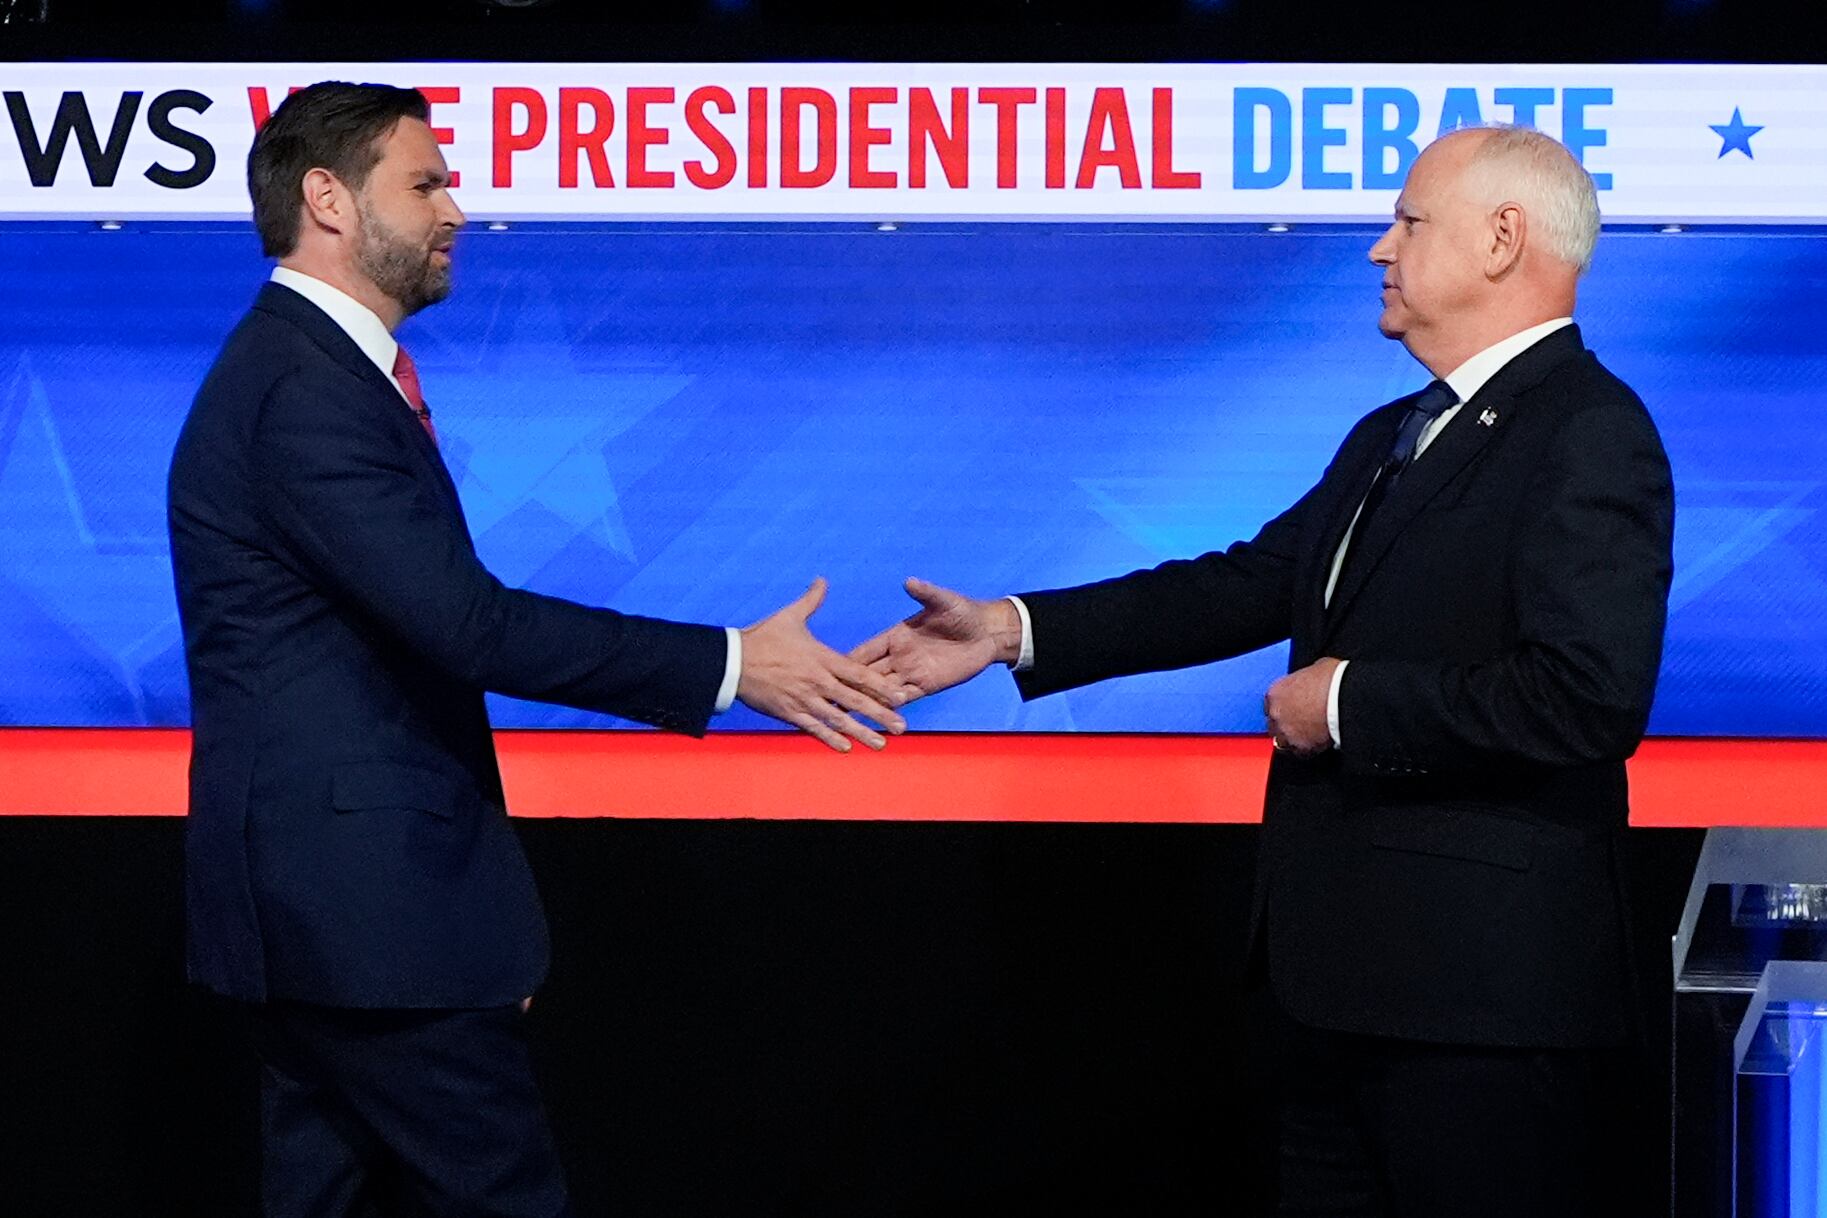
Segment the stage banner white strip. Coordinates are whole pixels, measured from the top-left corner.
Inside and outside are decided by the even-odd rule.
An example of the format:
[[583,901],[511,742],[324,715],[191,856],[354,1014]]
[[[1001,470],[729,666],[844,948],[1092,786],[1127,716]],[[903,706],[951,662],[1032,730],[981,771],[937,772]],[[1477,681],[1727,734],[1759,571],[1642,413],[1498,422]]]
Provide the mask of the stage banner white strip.
[[0,135],[0,219],[245,219],[245,157],[257,127],[291,89],[325,78],[383,82],[425,90],[462,205],[475,220],[1026,220],[1375,222],[1388,218],[1407,165],[1440,132],[1478,121],[1530,124],[1563,140],[1595,176],[1608,223],[1827,223],[1827,67],[1670,65],[966,64],[230,64],[0,64],[7,127]]

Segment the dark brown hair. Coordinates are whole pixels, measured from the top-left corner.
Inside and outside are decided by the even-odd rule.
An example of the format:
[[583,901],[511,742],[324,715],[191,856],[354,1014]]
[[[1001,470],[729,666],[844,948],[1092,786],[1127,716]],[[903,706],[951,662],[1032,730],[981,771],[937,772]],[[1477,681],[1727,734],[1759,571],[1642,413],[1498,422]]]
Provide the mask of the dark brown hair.
[[423,96],[415,90],[384,85],[321,81],[292,94],[276,109],[257,134],[249,154],[247,172],[254,220],[265,256],[282,257],[294,252],[302,220],[301,180],[313,167],[327,170],[352,189],[359,190],[380,158],[380,142],[402,118],[429,119],[429,107]]

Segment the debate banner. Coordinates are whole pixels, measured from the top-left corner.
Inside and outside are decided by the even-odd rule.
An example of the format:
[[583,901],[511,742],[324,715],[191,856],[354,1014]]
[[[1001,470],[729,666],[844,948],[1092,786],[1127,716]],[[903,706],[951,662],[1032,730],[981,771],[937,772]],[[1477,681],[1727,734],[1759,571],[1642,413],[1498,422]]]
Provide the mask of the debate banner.
[[1431,138],[1466,124],[1532,125],[1561,139],[1593,173],[1609,223],[1813,224],[1827,221],[1827,67],[1767,65],[967,64],[38,64],[0,65],[8,129],[0,138],[0,219],[234,219],[248,214],[243,168],[253,134],[288,91],[321,79],[379,81],[423,90],[464,208],[482,220],[873,219],[1364,222],[1388,216],[1408,165]]

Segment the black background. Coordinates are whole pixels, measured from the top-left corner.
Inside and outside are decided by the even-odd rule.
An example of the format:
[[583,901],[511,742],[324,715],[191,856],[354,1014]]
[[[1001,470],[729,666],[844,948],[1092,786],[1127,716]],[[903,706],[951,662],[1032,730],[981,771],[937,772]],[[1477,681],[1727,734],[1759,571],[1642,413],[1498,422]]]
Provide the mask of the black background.
[[[1321,0],[1119,0],[1095,4],[1020,0],[944,0],[835,3],[800,0],[551,0],[534,8],[509,9],[481,0],[0,0],[0,57],[23,60],[73,58],[161,60],[365,60],[676,61],[807,60],[1088,62],[1277,61],[1416,63],[1815,62],[1827,51],[1827,26],[1809,6],[1774,0],[1456,0],[1344,3]],[[45,11],[43,24],[24,22],[26,12]]]
[[[520,826],[553,921],[556,965],[528,1020],[540,1074],[581,1215],[1244,1214],[1257,1194],[1255,1145],[1267,1129],[1242,1027],[1243,939],[1255,826],[615,821],[523,821]],[[181,822],[178,818],[0,818],[6,1085],[0,1120],[0,1211],[25,1217],[251,1216],[257,1182],[255,1068],[210,1002],[182,984]],[[1700,840],[1699,830],[1632,830],[1628,840],[1628,880],[1643,977],[1646,1046],[1627,1085],[1611,1147],[1626,1214],[1667,1214],[1669,941]]]

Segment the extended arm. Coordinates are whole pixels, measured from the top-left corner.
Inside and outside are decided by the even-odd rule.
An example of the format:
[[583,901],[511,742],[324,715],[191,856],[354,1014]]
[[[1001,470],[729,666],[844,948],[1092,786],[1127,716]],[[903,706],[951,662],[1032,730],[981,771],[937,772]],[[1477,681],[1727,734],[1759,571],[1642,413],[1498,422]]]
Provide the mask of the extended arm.
[[[729,650],[724,630],[619,613],[504,586],[480,563],[459,520],[380,416],[349,403],[330,401],[282,379],[263,403],[252,446],[252,470],[263,513],[315,579],[355,606],[424,660],[464,683],[516,696],[603,711],[687,732],[703,732],[724,676]],[[824,594],[821,583],[799,601],[744,632],[738,697],[766,713],[789,720],[837,748],[848,748],[837,732],[879,747],[881,737],[855,723],[844,710],[856,710],[897,731],[901,720],[886,708],[888,684],[813,640],[804,622]]]

